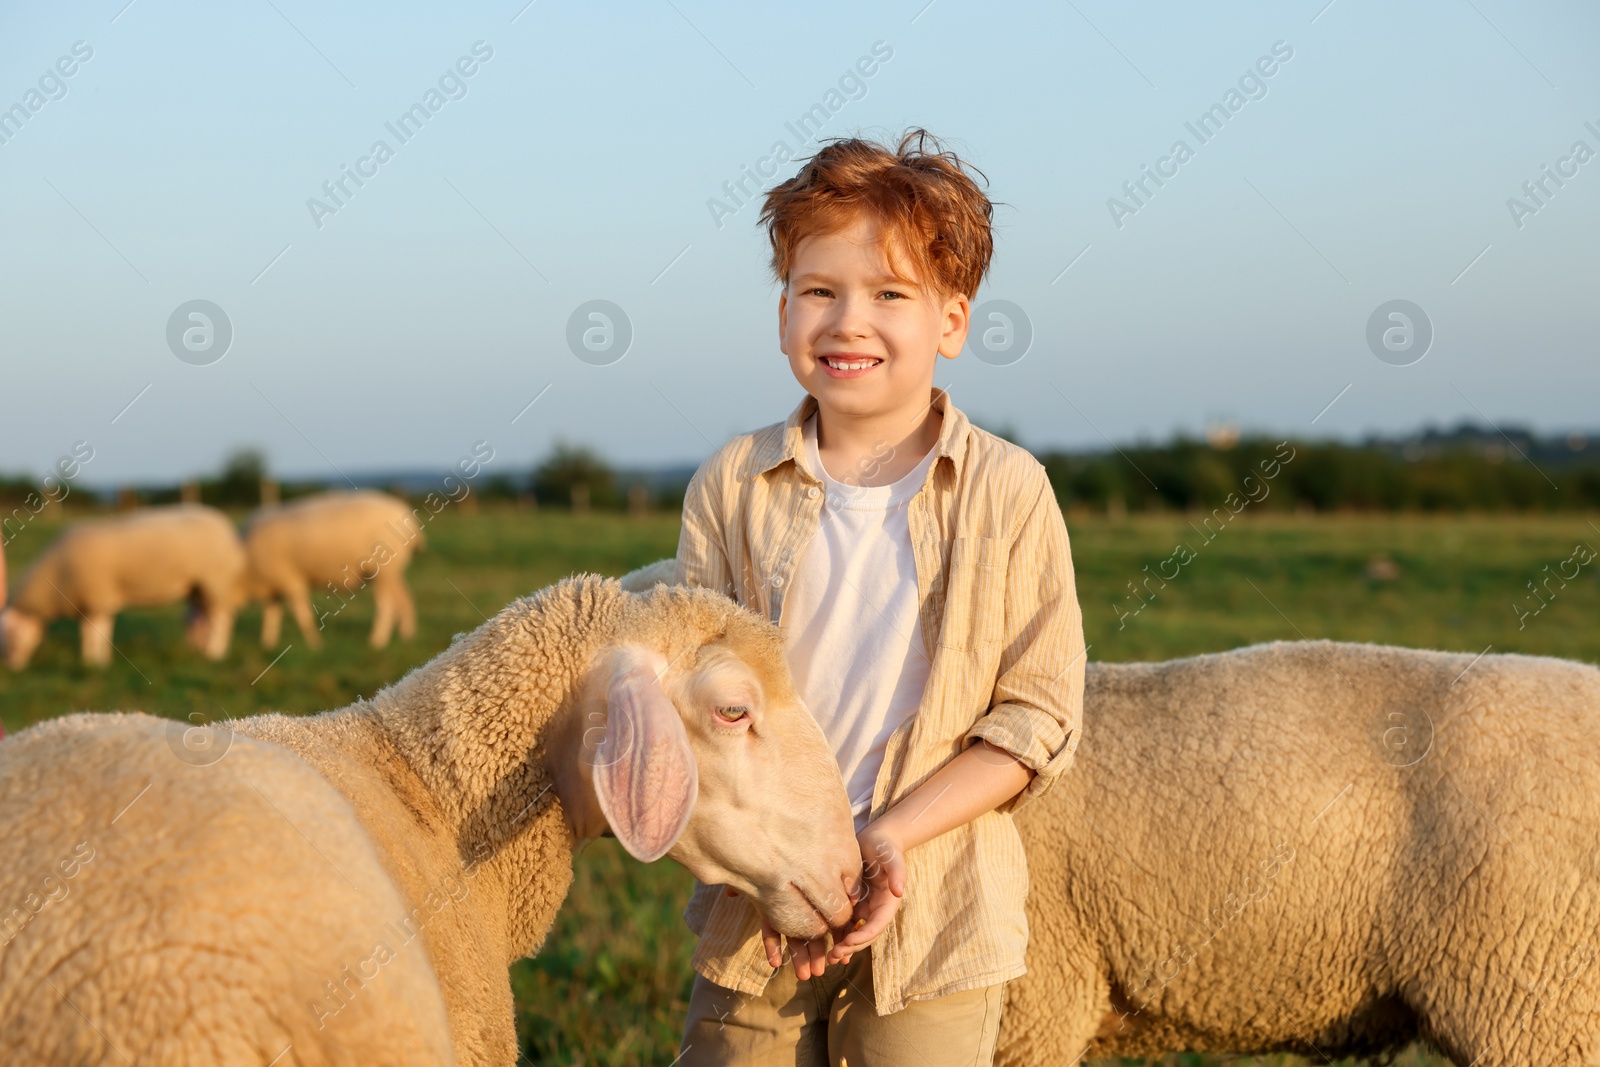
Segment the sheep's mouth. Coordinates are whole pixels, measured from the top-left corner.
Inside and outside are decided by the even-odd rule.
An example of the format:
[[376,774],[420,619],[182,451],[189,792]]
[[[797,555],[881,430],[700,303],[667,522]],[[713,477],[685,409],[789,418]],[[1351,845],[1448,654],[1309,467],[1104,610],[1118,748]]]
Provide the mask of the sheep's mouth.
[[822,929],[811,936],[820,936],[820,933],[833,929],[832,925],[827,914],[810,895],[800,886],[796,883],[791,881],[790,885],[811,910],[821,923]]

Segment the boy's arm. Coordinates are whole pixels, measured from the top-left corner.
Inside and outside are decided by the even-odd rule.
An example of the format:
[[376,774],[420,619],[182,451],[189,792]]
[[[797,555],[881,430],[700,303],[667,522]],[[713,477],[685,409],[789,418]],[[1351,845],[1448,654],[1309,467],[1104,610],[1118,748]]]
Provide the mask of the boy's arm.
[[[828,963],[847,963],[855,951],[874,940],[894,917],[905,889],[906,852],[997,807],[1021,792],[1035,773],[1007,752],[981,740],[953,758],[877,820],[869,823],[856,835],[864,861],[866,891],[854,910],[861,925],[836,937],[825,958],[820,938],[810,944],[806,960],[796,949],[797,974],[802,979],[822,972]],[[769,962],[778,965],[776,932],[764,930]]]
[[1011,549],[1006,582],[1005,629],[997,679],[989,711],[965,735],[969,741],[986,741],[1009,754],[1034,773],[1024,787],[998,807],[1003,812],[1013,812],[1030,799],[1045,795],[1071,763],[1081,735],[1086,650],[1069,541],[1064,519],[1049,480],[1042,470],[1037,473],[1041,488]]

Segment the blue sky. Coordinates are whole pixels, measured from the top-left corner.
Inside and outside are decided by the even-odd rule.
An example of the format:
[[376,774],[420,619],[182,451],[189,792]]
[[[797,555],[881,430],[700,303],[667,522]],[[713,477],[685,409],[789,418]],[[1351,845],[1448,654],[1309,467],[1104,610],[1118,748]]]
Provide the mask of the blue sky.
[[[800,396],[776,343],[776,296],[752,205],[719,220],[709,203],[782,140],[802,149],[788,125],[815,105],[837,104],[822,133],[890,136],[915,123],[943,137],[987,174],[998,208],[996,266],[977,302],[1009,300],[1031,321],[1033,344],[1021,360],[942,360],[938,380],[981,425],[1011,427],[1029,447],[1092,447],[1233,420],[1266,433],[1354,436],[1471,418],[1558,431],[1597,423],[1600,158],[1576,162],[1574,142],[1600,153],[1600,9],[1591,3],[1413,2],[989,5],[953,0],[771,7],[703,2],[320,5],[298,0],[110,3],[12,6],[0,19],[0,107],[23,104],[0,144],[0,312],[4,325],[0,469],[41,472],[82,439],[96,448],[86,481],[171,479],[211,470],[236,445],[264,447],[275,470],[295,474],[450,464],[487,440],[501,469],[523,469],[560,438],[592,445],[618,464],[696,462],[732,434],[783,418]],[[1425,358],[1402,367],[1376,358],[1365,337],[1372,312],[1394,298],[1420,305],[1435,331]],[[176,358],[167,320],[192,299],[220,306],[234,334],[224,357],[202,366]],[[591,299],[621,307],[634,335],[622,359],[580,360],[567,344],[568,319]],[[307,207],[347,166],[370,174],[331,214]],[[387,127],[433,89],[438,110],[404,143]],[[1136,205],[1122,187],[1158,165],[1173,175]],[[1203,144],[1185,125],[1221,102],[1228,121]],[[1521,188],[1548,167],[1570,173],[1533,203]]]

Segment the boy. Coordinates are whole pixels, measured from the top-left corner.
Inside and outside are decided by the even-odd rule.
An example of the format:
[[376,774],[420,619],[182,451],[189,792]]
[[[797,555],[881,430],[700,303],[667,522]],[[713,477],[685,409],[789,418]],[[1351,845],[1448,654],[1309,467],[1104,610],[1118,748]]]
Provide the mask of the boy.
[[1079,739],[1085,651],[1065,522],[1042,467],[1028,452],[975,427],[933,383],[936,356],[957,357],[967,335],[971,301],[992,257],[991,204],[957,159],[922,130],[911,130],[896,149],[857,139],[835,140],[767,194],[763,211],[780,285],[779,344],[806,396],[785,422],[734,438],[700,467],[687,489],[676,569],[678,582],[716,587],[782,624],[797,687],[835,749],[855,816],[866,878],[853,929],[789,946],[794,971],[783,968],[779,939],[749,902],[717,886],[699,886],[684,916],[701,941],[680,1062],[684,1064],[984,1065],[992,1061],[1005,982],[1024,973],[1026,864],[1010,812],[1048,789],[1071,762]]

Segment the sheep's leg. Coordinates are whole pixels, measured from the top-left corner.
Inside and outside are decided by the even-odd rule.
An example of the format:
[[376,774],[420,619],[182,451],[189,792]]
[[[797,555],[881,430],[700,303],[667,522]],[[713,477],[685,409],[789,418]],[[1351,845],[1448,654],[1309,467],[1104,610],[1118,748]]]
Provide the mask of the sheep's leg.
[[205,649],[209,632],[210,622],[206,608],[206,603],[201,591],[197,587],[187,599],[186,621],[185,625],[186,639],[191,646],[200,649]]
[[290,591],[287,596],[291,612],[308,646],[313,649],[321,649],[323,641],[313,614],[308,590],[302,587]]
[[114,615],[107,613],[84,614],[80,620],[80,634],[82,659],[86,665],[101,667],[109,665],[113,651],[112,639]]
[[1538,974],[1521,978],[1487,969],[1470,988],[1457,984],[1435,991],[1426,1010],[1429,1035],[1454,1062],[1479,1067],[1512,1067],[1528,1063],[1555,1067],[1600,1067],[1600,991],[1597,987],[1593,946],[1582,944]]
[[261,644],[264,649],[276,648],[281,638],[281,630],[283,618],[283,605],[281,600],[274,598],[264,601],[262,617]]
[[416,634],[416,612],[413,598],[405,581],[403,575],[397,575],[394,584],[395,600],[399,617],[399,634],[402,640],[411,640]]
[[225,656],[230,645],[234,623],[234,613],[231,609],[214,605],[209,608],[210,627],[204,650],[206,657],[211,660],[219,660]]
[[1070,962],[1051,954],[1048,966],[1030,952],[1028,975],[1007,983],[1005,1007],[1001,1017],[1001,1029],[994,1062],[999,1067],[1034,1067],[1041,1064],[1080,1065],[1085,1059],[1105,1054],[1093,1048],[1102,1022],[1113,1017],[1109,987],[1101,961],[1077,954]]
[[369,642],[372,648],[384,648],[389,641],[394,626],[396,613],[395,609],[393,589],[389,583],[375,583],[373,589],[375,612]]
[[230,645],[235,615],[235,609],[228,587],[219,588],[214,584],[196,586],[189,599],[189,639],[208,659],[217,660],[225,656]]

